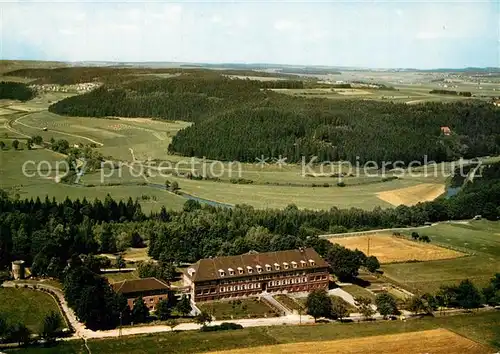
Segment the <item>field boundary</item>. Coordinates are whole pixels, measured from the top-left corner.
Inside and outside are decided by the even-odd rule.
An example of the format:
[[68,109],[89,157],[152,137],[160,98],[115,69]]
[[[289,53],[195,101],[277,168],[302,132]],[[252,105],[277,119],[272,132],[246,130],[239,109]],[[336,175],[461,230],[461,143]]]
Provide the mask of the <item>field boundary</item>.
[[[318,235],[318,237],[327,239],[334,238],[346,238],[356,236],[362,236],[386,232],[405,231],[410,232],[415,230],[419,230],[442,224],[460,224],[460,221],[451,222],[449,221],[445,221],[443,222],[439,222],[428,225],[413,227],[395,228],[379,229],[363,231],[350,232],[344,233],[326,234]],[[464,253],[463,257],[470,256],[476,256],[477,252],[472,251],[466,248],[451,245],[447,244],[437,241],[431,240],[431,244],[444,248],[459,252]],[[409,237],[402,235],[394,237],[400,237],[412,241]],[[400,263],[409,263],[407,262],[392,262],[389,264]],[[424,262],[422,261],[415,261],[418,262]]]

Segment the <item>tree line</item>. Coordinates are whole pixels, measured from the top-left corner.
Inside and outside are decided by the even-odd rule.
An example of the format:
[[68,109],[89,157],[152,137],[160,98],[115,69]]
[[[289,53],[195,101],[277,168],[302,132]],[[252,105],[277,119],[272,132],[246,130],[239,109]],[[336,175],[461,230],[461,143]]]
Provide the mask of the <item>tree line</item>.
[[[145,75],[163,75],[167,74],[176,75],[183,73],[189,74],[193,73],[202,75],[214,73],[214,71],[202,67],[198,68],[194,67],[166,68],[154,68],[117,66],[113,67],[82,67],[38,68],[27,68],[14,70],[3,74],[6,76],[10,76],[34,79],[33,84],[54,84],[67,85],[92,82],[117,83],[129,82],[135,80],[143,80]],[[216,70],[220,74],[228,75],[272,77],[283,78],[289,78],[294,76],[279,73],[259,72],[253,70],[249,70],[232,68],[228,68],[224,70]]]
[[429,93],[434,94],[452,95],[457,96],[472,97],[472,93],[468,91],[462,91],[464,92],[452,90],[436,89],[435,89],[430,91],[429,92]]

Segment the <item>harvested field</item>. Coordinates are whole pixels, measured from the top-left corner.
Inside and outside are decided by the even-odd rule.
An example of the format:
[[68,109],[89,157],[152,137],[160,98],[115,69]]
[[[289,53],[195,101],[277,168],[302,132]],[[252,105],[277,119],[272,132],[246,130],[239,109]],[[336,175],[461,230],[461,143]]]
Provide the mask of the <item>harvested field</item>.
[[410,206],[418,203],[419,202],[429,201],[433,200],[445,192],[445,184],[424,183],[414,186],[381,192],[377,193],[378,198],[395,206],[401,205],[401,204]]
[[[368,235],[347,237],[340,237],[330,238],[329,241],[340,244],[350,249],[358,249],[371,256],[376,256],[381,263],[403,262],[412,260],[425,261],[456,258],[464,255],[463,253],[431,244],[409,240],[401,237],[396,237],[386,233],[377,233]],[[368,241],[370,249],[368,253]]]
[[340,353],[344,354],[349,353],[353,354],[360,353],[425,353],[442,354],[455,353],[491,353],[492,350],[473,341],[460,336],[446,329],[431,330],[398,334],[374,336],[319,342],[309,342],[275,345],[257,347],[215,352],[212,353],[227,354],[259,353],[263,354],[290,353],[304,354],[309,353],[327,353],[329,354]]

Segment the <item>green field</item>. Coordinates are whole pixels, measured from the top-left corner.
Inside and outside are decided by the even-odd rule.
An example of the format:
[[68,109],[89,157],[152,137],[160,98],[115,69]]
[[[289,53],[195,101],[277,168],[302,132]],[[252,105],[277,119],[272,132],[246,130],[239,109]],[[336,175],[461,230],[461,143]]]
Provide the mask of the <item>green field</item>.
[[59,312],[59,308],[54,298],[49,294],[39,291],[21,288],[0,288],[0,313],[8,315],[7,316],[8,321],[12,323],[19,322],[24,323],[31,331],[38,332],[45,316],[52,311]]
[[467,251],[470,256],[453,259],[410,263],[387,264],[382,267],[385,276],[401,284],[410,290],[434,291],[444,284],[453,284],[467,278],[471,279],[479,286],[484,286],[495,273],[500,272],[500,222],[491,222],[490,221],[473,221],[467,224],[453,223],[444,223],[424,229],[417,230],[421,234],[428,235],[435,244],[460,250]]
[[265,303],[255,298],[250,298],[248,299],[226,301],[213,301],[200,303],[197,305],[200,310],[208,312],[218,320],[225,320],[242,318],[277,317],[275,310]]
[[[230,204],[248,204],[258,208],[282,208],[292,203],[301,208],[318,209],[328,209],[334,206],[346,208],[353,207],[368,209],[375,207],[391,207],[389,203],[379,198],[376,193],[428,183],[445,183],[445,177],[405,177],[401,179],[383,182],[383,176],[372,170],[369,175],[337,165],[309,168],[295,164],[275,165],[270,159],[264,166],[248,163],[239,165],[208,161],[168,154],[168,146],[172,138],[178,131],[192,123],[175,121],[169,122],[140,118],[115,118],[111,119],[93,118],[65,117],[50,113],[46,110],[51,103],[66,97],[71,94],[48,92],[26,103],[6,101],[1,104],[0,131],[7,145],[11,145],[12,139],[17,138],[22,142],[29,136],[40,135],[46,141],[52,139],[66,139],[71,145],[92,144],[108,159],[127,162],[153,160],[156,165],[171,167],[160,169],[154,167],[143,176],[134,176],[129,167],[122,167],[120,176],[116,173],[102,180],[100,171],[86,174],[81,178],[81,183],[91,187],[84,188],[74,185],[55,184],[50,178],[26,179],[19,174],[23,159],[56,161],[65,157],[41,151],[3,151],[0,157],[2,162],[0,187],[5,188],[22,197],[53,196],[60,200],[68,196],[72,198],[102,198],[108,193],[117,199],[150,197],[141,201],[146,212],[159,210],[162,205],[174,209],[180,209],[185,199],[159,189],[141,185],[146,182],[163,185],[166,179],[178,182],[182,191],[200,198]],[[221,181],[193,180],[170,174],[173,170],[180,173],[198,171],[214,177],[219,177]],[[339,178],[333,175],[338,172],[353,173],[341,179],[347,187],[338,187]],[[234,184],[229,181],[233,178],[251,180],[253,184]]]
[[[485,313],[418,319],[404,322],[394,321],[382,321],[359,323],[343,323],[294,326],[255,327],[234,331],[212,332],[204,332],[192,331],[176,333],[167,333],[87,341],[91,351],[102,354],[111,353],[124,353],[137,354],[165,352],[167,347],[170,353],[195,353],[242,348],[251,348],[256,346],[303,342],[321,341],[410,332],[440,328],[445,328],[478,342],[496,349],[500,349],[500,312],[489,312]],[[56,352],[65,353],[85,353],[80,341],[59,343]],[[55,348],[34,348],[24,349],[23,353],[53,353]]]

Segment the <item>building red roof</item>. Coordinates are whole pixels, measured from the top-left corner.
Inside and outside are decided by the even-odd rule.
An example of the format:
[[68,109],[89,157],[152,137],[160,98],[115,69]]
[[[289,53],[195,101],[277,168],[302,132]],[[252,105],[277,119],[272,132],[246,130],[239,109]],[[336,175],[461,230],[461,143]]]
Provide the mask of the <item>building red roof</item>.
[[[316,251],[312,248],[303,248],[299,249],[273,252],[261,253],[254,252],[236,256],[221,257],[202,259],[186,269],[185,273],[193,282],[221,279],[234,278],[251,275],[262,274],[269,274],[285,272],[295,269],[294,262],[297,269],[311,269],[329,267],[328,263],[322,259]],[[267,266],[271,266],[271,270],[267,270]],[[259,266],[261,271],[256,270]]]
[[119,282],[111,284],[112,287],[115,292],[123,294],[144,292],[156,290],[168,290],[170,289],[169,285],[155,278],[144,278],[142,279],[126,280]]

